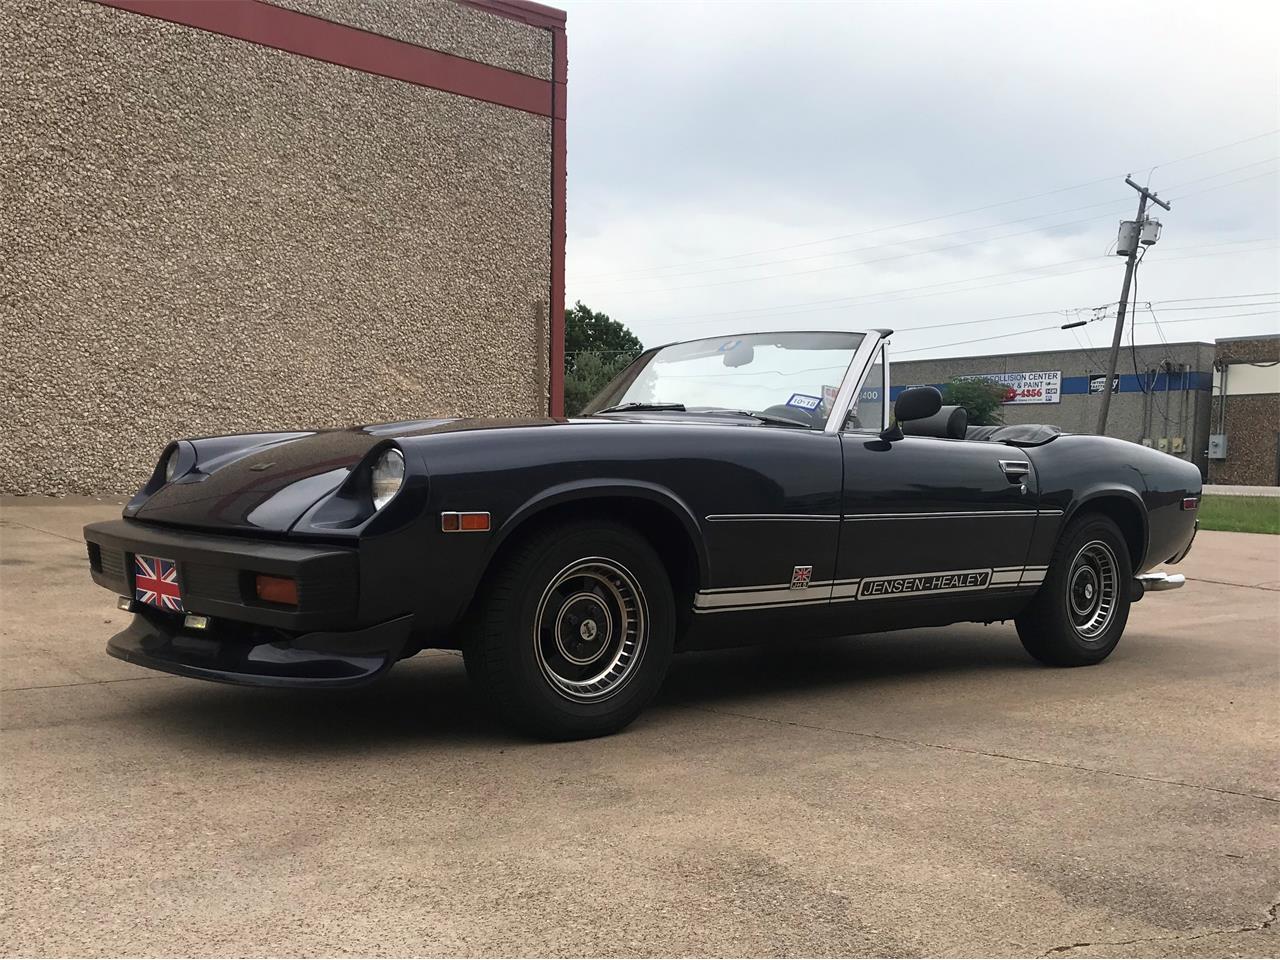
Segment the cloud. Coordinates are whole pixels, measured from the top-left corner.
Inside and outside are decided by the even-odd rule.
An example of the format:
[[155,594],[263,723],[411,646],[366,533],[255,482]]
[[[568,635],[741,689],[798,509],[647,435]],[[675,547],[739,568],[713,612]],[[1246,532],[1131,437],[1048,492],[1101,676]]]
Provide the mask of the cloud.
[[[1265,244],[1210,245],[1276,236],[1277,166],[1280,138],[1272,135],[1197,158],[1179,159],[1280,126],[1276,44],[1280,15],[1272,6],[1175,5],[914,3],[689,5],[569,3],[569,293],[629,323],[647,343],[759,326],[907,326],[1105,302],[1119,293],[1120,259],[959,284],[955,281],[1103,254],[1137,199],[1121,178],[1128,170],[1144,180],[1152,163],[1178,160],[1151,172],[1153,187],[1177,201],[1141,278],[1154,298],[1280,290],[1276,253]],[[1267,318],[1242,318],[1234,326],[1181,324],[1172,339],[1192,339],[1276,326]],[[1104,178],[1103,182],[960,216],[942,215]],[[1051,280],[1027,277],[1090,268]],[[990,330],[1019,329],[1025,322],[1009,321]],[[1045,346],[1074,345],[1067,333]]]

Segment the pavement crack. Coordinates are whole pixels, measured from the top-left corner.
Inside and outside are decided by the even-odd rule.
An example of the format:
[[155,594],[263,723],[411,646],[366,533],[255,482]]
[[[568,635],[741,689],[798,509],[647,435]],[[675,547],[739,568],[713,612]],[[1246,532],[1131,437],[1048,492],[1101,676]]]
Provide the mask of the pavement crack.
[[686,708],[729,717],[845,735],[995,759],[1047,766],[1139,781],[1184,787],[1280,804],[1280,798],[1219,787],[1164,778],[1126,773],[1083,765],[981,750],[965,747],[827,726],[761,716],[701,706],[685,702],[679,705]]
[[0,694],[31,691],[117,683],[162,680],[171,680],[179,678],[168,675],[149,676],[79,681],[66,683],[0,688]]
[[75,537],[71,537],[7,518],[0,520],[0,525],[10,525],[24,528],[25,529],[74,543],[82,543],[82,539]]
[[1039,955],[1040,960],[1077,949],[1124,946],[1142,943],[1167,942],[1187,942],[1215,936],[1223,936],[1262,931],[1271,928],[1277,921],[1277,911],[1280,907],[1280,902],[1271,904],[1262,921],[1231,928],[1208,931],[1190,935],[1182,934],[1175,935],[1137,938],[1119,941],[1087,941],[1055,946]]
[[1190,581],[1245,588],[1264,590],[1272,592],[1280,592],[1280,587],[1273,587],[1260,584],[1247,584],[1230,581],[1226,581],[1197,577],[1187,577],[1186,579]]

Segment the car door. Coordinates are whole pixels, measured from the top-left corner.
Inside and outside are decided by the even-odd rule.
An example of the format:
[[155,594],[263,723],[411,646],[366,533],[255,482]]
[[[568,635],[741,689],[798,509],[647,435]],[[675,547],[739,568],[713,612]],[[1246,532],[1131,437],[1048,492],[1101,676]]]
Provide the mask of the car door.
[[882,406],[889,394],[886,366],[873,366],[855,409],[840,434],[844,467],[840,530],[833,602],[876,605],[897,600],[946,601],[1004,595],[1043,579],[1043,570],[1024,569],[1037,515],[1038,488],[1033,463],[1019,449],[998,443],[912,436],[891,442],[880,439]]
[[698,613],[720,613],[806,610],[829,600],[837,553],[842,490],[841,440],[820,430],[799,430],[783,426],[735,430],[746,439],[736,448],[731,464],[721,458],[720,465],[703,461],[698,464],[696,489],[688,496],[692,506],[699,513],[712,576],[694,601]]

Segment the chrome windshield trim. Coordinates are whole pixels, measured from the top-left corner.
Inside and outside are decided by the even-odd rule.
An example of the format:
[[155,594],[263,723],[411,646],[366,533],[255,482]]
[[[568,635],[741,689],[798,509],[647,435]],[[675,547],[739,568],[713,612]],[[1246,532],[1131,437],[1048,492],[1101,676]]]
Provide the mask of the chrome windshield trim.
[[890,341],[888,337],[882,338],[883,346],[881,358],[883,376],[882,391],[882,431],[888,430],[890,425],[892,409],[890,397],[891,391],[891,386],[889,348]]
[[839,434],[846,419],[853,400],[870,370],[877,348],[887,338],[877,331],[865,331],[863,339],[850,362],[823,430],[827,434]]

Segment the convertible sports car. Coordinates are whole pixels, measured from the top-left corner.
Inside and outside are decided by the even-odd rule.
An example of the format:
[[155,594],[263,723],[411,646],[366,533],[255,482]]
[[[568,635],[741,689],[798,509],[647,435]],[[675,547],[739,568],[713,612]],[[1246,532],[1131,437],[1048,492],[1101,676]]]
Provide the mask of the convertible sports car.
[[133,623],[109,640],[108,653],[133,663],[191,677],[262,686],[335,687],[368,682],[427,646],[462,649],[468,672],[508,722],[542,736],[573,739],[613,732],[630,722],[659,689],[674,651],[778,638],[790,641],[927,625],[1013,619],[1027,652],[1047,664],[1074,666],[1102,662],[1121,639],[1131,605],[1148,590],[1182,586],[1183,577],[1152,570],[1185,557],[1194,538],[1202,477],[1195,466],[1166,454],[1107,437],[1068,435],[1048,426],[967,427],[964,409],[943,407],[934,387],[908,388],[889,406],[888,332],[780,332],[696,340],[646,351],[574,419],[428,419],[325,432],[301,431],[180,440],[167,446],[152,476],[118,520],[85,527],[93,580],[118,594]]

